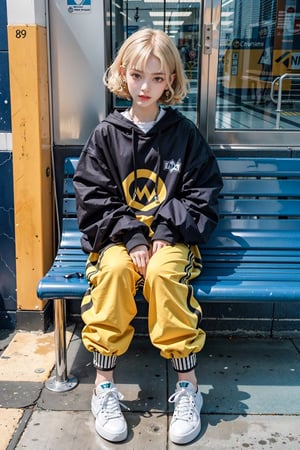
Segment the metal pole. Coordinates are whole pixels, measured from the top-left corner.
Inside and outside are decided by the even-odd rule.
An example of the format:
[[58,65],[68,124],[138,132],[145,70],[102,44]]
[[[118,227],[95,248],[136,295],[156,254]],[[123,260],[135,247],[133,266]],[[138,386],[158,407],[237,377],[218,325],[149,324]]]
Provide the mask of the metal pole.
[[66,337],[66,310],[65,299],[54,299],[54,338],[55,354],[56,364],[55,375],[46,382],[47,389],[56,392],[64,392],[73,389],[78,383],[77,378],[72,375],[67,376],[67,360]]
[[[271,97],[271,98],[274,103],[275,101],[273,94],[273,90],[275,83],[276,85],[277,80],[279,80],[278,91],[277,105],[276,114],[276,128],[278,128],[279,130],[281,114],[282,98],[282,91],[283,81],[286,79],[291,79],[300,80],[300,75],[298,74],[292,74],[286,73],[281,76],[274,79],[273,84],[272,82]],[[294,101],[297,102],[296,98]]]
[[67,378],[66,339],[65,334],[66,330],[65,319],[65,299],[55,299],[54,302],[55,326],[54,335],[54,339],[56,362],[56,382],[66,382]]
[[280,126],[281,110],[282,92],[282,87],[283,77],[282,75],[279,79],[278,96],[276,114],[276,127],[278,130]]

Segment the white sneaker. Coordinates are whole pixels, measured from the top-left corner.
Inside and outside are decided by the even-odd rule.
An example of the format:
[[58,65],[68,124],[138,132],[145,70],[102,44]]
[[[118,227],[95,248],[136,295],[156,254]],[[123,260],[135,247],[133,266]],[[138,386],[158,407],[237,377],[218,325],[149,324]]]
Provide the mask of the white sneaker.
[[93,394],[91,402],[91,409],[94,416],[96,418],[95,427],[98,434],[105,439],[112,442],[119,442],[125,440],[128,434],[126,421],[120,408],[120,404],[119,400],[123,400],[123,395],[119,392],[114,384],[110,382],[105,382],[98,385]]
[[181,381],[176,384],[176,391],[169,399],[169,403],[175,403],[174,413],[171,422],[169,432],[169,437],[172,442],[176,444],[185,444],[190,442],[196,438],[200,432],[201,428],[200,412],[203,404],[203,400],[200,392],[195,393],[192,383],[185,381]]

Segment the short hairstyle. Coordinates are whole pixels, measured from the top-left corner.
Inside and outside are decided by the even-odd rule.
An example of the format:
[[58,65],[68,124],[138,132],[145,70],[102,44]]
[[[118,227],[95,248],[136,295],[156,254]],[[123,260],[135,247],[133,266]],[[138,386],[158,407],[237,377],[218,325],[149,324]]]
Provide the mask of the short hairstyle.
[[187,94],[189,83],[184,71],[179,51],[169,36],[161,30],[157,30],[145,28],[138,31],[129,36],[121,46],[115,59],[105,73],[103,80],[108,89],[119,97],[130,100],[130,95],[127,88],[127,84],[123,81],[122,68],[129,69],[143,70],[150,56],[154,56],[158,58],[160,62],[162,72],[168,75],[175,74],[175,80],[171,84],[168,78],[168,88],[169,92],[163,94],[159,101],[163,104],[170,105],[179,104]]

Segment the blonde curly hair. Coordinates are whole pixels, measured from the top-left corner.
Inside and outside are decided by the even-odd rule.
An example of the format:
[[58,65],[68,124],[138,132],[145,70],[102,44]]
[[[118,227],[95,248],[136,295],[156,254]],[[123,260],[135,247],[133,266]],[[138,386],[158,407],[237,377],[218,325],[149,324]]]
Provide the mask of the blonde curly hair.
[[[136,32],[126,39],[120,48],[115,59],[104,75],[103,80],[108,89],[119,97],[131,100],[123,74],[125,69],[130,68],[143,71],[150,56],[154,56],[159,59],[161,66],[161,71],[168,76],[168,92],[166,90],[158,102],[167,105],[181,104],[189,89],[189,83],[185,75],[179,52],[172,40],[166,33],[161,30],[150,29],[146,28]],[[171,84],[171,74],[175,75],[173,82]]]

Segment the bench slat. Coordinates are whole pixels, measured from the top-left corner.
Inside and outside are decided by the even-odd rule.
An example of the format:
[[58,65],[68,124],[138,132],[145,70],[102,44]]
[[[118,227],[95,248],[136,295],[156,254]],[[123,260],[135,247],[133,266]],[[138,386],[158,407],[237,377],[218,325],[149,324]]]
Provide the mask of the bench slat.
[[[266,282],[266,280],[233,280],[229,279],[223,280],[218,280],[217,285],[214,280],[208,279],[200,276],[196,281],[192,282],[195,297],[201,302],[239,302],[243,301],[250,302],[263,302],[268,301],[272,302],[283,301],[300,301],[299,281],[295,281],[289,280],[288,287],[285,281],[272,280],[272,284]],[[65,298],[70,299],[75,298],[80,299],[84,295],[87,285],[86,280],[80,279],[73,279],[65,280],[60,276],[43,278],[43,283],[38,285],[38,291],[40,298],[45,299]]]
[[272,280],[272,284],[265,281],[241,280],[237,281],[227,280],[219,280],[217,284],[216,284],[210,280],[201,280],[200,276],[198,281],[194,287],[194,295],[201,302],[227,302],[225,303],[235,302],[286,302],[300,301],[300,296],[299,281],[289,281],[288,286],[286,282]]
[[[229,179],[223,178],[224,185],[222,192],[222,196],[232,196],[232,193],[237,192],[241,196],[259,196],[263,195],[267,192],[270,197],[284,196],[291,197],[299,196],[300,190],[300,179],[276,179],[278,178],[270,179],[265,179],[257,178],[253,184],[253,178],[245,179]],[[65,178],[64,183],[64,195],[67,196],[74,197],[73,178]]]
[[270,179],[263,179],[257,178],[254,183],[252,178],[250,179],[223,179],[224,185],[221,193],[222,197],[227,196],[232,196],[234,192],[241,196],[262,196],[266,195],[269,197],[299,197],[300,193],[300,179],[276,179],[278,178]]
[[272,199],[225,199],[221,199],[219,209],[221,215],[228,216],[281,216],[300,217],[299,200],[291,200],[287,199],[283,201]]
[[[219,210],[221,215],[228,216],[291,216],[300,217],[299,202],[300,198],[297,200],[285,199],[284,201],[277,199],[248,199],[230,199],[224,198],[220,199]],[[64,215],[69,216],[76,216],[76,203],[75,198],[66,198],[63,205],[64,211]]]
[[222,266],[214,267],[204,267],[203,272],[200,277],[201,282],[201,277],[207,279],[219,280],[222,279],[236,279],[253,280],[251,279],[270,281],[270,280],[285,281],[292,280],[296,281],[300,276],[300,267],[268,267],[247,267],[243,266],[231,267],[220,267]]
[[[224,264],[222,265],[216,265],[215,267],[205,266],[199,280],[204,279],[212,279],[216,280],[229,278],[244,279],[271,280],[275,279],[283,281],[286,280],[297,280],[300,276],[300,267],[294,266],[287,267],[281,266],[265,266],[257,267],[259,266],[245,267],[248,265],[228,266]],[[48,275],[51,277],[55,277],[59,275],[63,277],[66,274],[70,274],[77,273],[84,274],[85,269],[84,265],[78,263],[71,266],[68,264],[64,264],[56,266],[53,269]]]
[[39,284],[37,290],[38,296],[43,300],[54,299],[58,298],[75,299],[81,299],[86,291],[88,285],[85,279],[72,278],[67,280],[59,274],[57,276],[45,277],[42,280]]
[[264,176],[281,177],[297,177],[299,180],[300,166],[300,158],[242,158],[224,158],[219,158],[218,163],[223,176],[230,176],[235,177],[239,176],[266,177]]
[[215,268],[220,267],[225,264],[229,266],[233,266],[239,264],[246,264],[250,267],[254,267],[258,268],[260,264],[264,264],[270,267],[276,267],[279,271],[280,266],[287,267],[295,267],[299,266],[299,257],[289,258],[283,258],[274,253],[273,258],[274,263],[270,262],[270,258],[263,257],[265,258],[258,257],[254,258],[248,258],[247,255],[242,255],[238,257],[233,257],[229,254],[228,258],[224,257],[216,258],[211,260],[205,256],[203,259],[203,265],[206,267],[211,267]]

